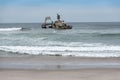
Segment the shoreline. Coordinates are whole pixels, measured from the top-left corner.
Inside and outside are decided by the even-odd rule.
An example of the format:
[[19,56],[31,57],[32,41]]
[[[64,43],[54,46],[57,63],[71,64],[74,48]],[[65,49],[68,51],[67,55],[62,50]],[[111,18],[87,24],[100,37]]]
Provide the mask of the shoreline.
[[51,60],[52,62],[52,60],[63,61],[67,61],[68,60],[73,61],[74,59],[74,61],[78,60],[87,61],[105,61],[109,62],[113,61],[116,62],[120,62],[120,57],[82,57],[68,56],[55,56],[41,55],[36,56],[38,55],[16,55],[18,56],[14,55],[16,56],[0,56],[0,62],[1,60],[6,61],[12,61],[17,60],[18,62],[20,58],[20,61],[24,61],[24,60],[28,61],[29,60],[33,61],[42,60],[42,61],[45,60],[49,60],[47,61]]
[[3,80],[59,80],[57,79],[66,80],[120,80],[120,58],[100,58],[82,57],[74,57],[70,56],[66,57],[60,56],[32,56],[25,55],[27,56],[18,56],[4,57],[0,57],[0,79]]
[[30,69],[45,70],[66,70],[79,69],[83,69],[92,68],[90,69],[97,68],[113,68],[120,69],[120,58],[90,58],[86,57],[88,58],[80,57],[70,57],[54,56],[24,56],[20,57],[0,57],[0,69]]

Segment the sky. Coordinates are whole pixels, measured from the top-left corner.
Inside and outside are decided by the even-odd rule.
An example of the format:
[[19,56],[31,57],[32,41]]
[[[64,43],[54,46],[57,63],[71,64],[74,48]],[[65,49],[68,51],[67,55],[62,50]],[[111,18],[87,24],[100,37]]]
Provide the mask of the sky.
[[45,17],[48,16],[52,16],[50,17],[54,20],[56,20],[56,14],[60,14],[62,19],[67,22],[120,22],[120,0],[0,0],[0,23],[36,23],[43,22]]

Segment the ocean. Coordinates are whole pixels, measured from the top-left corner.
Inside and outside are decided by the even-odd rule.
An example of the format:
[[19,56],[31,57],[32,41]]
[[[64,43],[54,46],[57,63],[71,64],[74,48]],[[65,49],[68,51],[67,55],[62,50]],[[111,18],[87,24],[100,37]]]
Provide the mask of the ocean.
[[41,27],[41,23],[0,23],[0,52],[1,50],[0,56],[4,56],[8,57],[10,56],[29,55],[42,56],[40,55],[49,56],[65,56],[84,57],[108,57],[120,57],[120,22],[76,22],[72,23],[67,23],[73,26],[73,28],[68,30],[47,29],[42,29]]

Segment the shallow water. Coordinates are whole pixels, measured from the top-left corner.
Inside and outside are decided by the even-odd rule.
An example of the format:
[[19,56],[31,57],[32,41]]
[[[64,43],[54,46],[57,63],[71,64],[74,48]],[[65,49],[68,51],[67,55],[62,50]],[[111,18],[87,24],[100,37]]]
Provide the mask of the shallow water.
[[73,29],[67,30],[63,30],[47,29],[43,29],[41,28],[41,24],[37,23],[0,23],[0,50],[6,53],[5,54],[1,53],[0,52],[0,56],[6,55],[7,57],[11,56],[11,54],[16,55],[16,54],[21,55],[21,54],[24,55],[28,54],[29,55],[50,55],[57,56],[55,55],[64,56],[70,56],[89,57],[120,57],[120,23],[118,22],[93,22],[89,23],[85,22],[86,23],[68,23],[71,24],[73,27]]

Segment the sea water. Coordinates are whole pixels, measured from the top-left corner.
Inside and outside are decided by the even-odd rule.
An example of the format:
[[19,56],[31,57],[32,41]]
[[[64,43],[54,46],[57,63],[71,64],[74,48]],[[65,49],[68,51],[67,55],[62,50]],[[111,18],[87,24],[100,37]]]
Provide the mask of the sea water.
[[120,57],[120,22],[79,22],[74,23],[68,23],[74,27],[71,29],[65,30],[49,29],[42,29],[40,23],[0,23],[0,51],[3,53],[0,53],[0,56],[7,55],[5,56],[18,55],[38,55],[57,56],[67,56],[86,57]]

